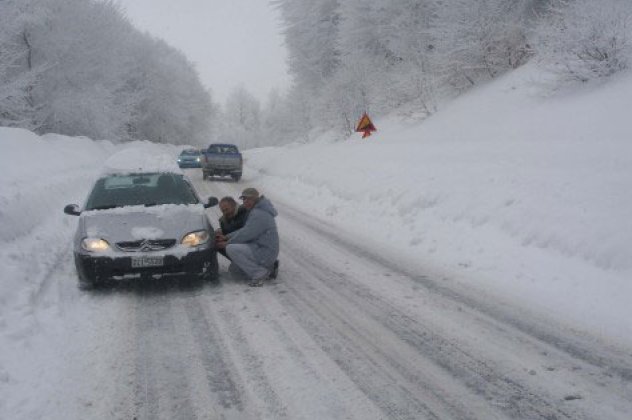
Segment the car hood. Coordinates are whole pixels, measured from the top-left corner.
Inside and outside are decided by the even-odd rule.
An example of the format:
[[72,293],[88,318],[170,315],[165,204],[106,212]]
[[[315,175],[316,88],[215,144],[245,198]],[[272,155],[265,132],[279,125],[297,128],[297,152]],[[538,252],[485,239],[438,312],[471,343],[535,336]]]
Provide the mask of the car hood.
[[95,211],[83,212],[81,228],[83,236],[102,238],[112,243],[150,239],[174,239],[179,243],[183,236],[194,231],[211,229],[202,205],[161,205],[151,207],[137,206]]

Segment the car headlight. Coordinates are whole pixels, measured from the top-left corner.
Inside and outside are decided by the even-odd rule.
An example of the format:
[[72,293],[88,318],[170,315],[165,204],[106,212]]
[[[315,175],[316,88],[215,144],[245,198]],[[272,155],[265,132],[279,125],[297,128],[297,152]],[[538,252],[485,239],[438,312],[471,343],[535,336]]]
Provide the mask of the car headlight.
[[201,230],[203,231],[198,231],[190,233],[184,236],[181,241],[182,245],[193,247],[201,245],[209,241],[210,236],[207,230]]
[[100,238],[86,238],[82,240],[81,245],[84,250],[91,252],[103,252],[109,250],[110,246],[108,242]]
[[198,157],[196,159],[197,162],[200,162],[201,159]]

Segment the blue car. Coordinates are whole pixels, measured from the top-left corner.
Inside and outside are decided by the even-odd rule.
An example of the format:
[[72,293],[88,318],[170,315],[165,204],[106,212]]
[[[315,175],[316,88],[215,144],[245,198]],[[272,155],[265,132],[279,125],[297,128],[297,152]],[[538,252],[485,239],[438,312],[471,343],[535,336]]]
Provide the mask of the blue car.
[[177,160],[178,166],[181,168],[201,168],[201,161],[202,157],[200,151],[196,149],[187,149],[182,151]]

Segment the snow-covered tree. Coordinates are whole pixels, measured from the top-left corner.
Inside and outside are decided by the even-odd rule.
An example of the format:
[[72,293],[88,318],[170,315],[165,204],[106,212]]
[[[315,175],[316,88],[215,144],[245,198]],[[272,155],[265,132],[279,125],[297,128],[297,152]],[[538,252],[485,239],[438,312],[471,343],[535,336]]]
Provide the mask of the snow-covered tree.
[[34,22],[29,30],[33,40],[33,60],[47,67],[33,93],[36,101],[41,107],[42,131],[56,132],[71,135],[87,135],[97,138],[124,139],[134,102],[131,98],[132,93],[124,89],[128,63],[124,60],[131,54],[126,44],[134,29],[122,19],[121,12],[110,2],[98,2],[79,0],[47,0],[40,5],[46,12],[45,21]]
[[370,112],[379,107],[379,100],[375,94],[375,87],[372,83],[375,73],[371,73],[364,62],[349,62],[337,72],[336,76],[330,81],[322,92],[316,105],[315,110],[319,118],[313,118],[320,126],[326,129],[330,128],[349,135],[353,132],[356,120],[365,112]]
[[209,92],[203,87],[193,65],[177,50],[138,31],[127,21],[117,2],[110,0],[1,0],[0,6],[0,124],[30,128],[40,133],[51,132],[116,140],[137,139],[188,144],[206,144],[210,135],[214,110]]
[[23,3],[18,0],[5,0],[0,3],[0,125],[26,128],[33,130],[40,126],[37,116],[38,107],[34,104],[33,91],[43,68],[33,63],[33,55],[32,36],[28,29],[30,21],[42,16],[40,11],[28,4]]
[[415,103],[428,114],[434,106],[434,88],[433,79],[436,38],[435,29],[436,10],[439,6],[435,0],[406,0],[383,2],[372,0],[350,0],[341,5],[342,22],[340,30],[340,40],[344,71],[359,78],[364,84],[363,89],[365,101],[371,103],[373,109],[378,112],[394,108],[404,103]]
[[300,85],[315,92],[323,86],[334,74],[339,64],[339,52],[337,48],[338,30],[340,19],[338,11],[339,5],[339,0],[273,0],[272,2],[280,11],[285,23],[284,33],[289,55],[288,61],[289,71]]
[[538,29],[538,50],[543,61],[565,78],[582,81],[609,76],[630,67],[632,60],[632,3],[628,0],[609,0],[605,2],[597,2],[586,0],[555,0],[550,7],[550,16]]
[[240,86],[233,89],[227,98],[222,117],[222,127],[220,130],[219,141],[236,144],[242,148],[248,148],[257,147],[268,144],[261,134],[261,107],[259,102],[244,86]]
[[459,88],[465,88],[474,84],[478,80],[491,78],[524,64],[532,52],[528,40],[527,20],[533,11],[531,0],[451,0],[448,7],[440,8],[438,12],[438,31],[440,64],[444,69],[443,73],[450,76],[449,82]]
[[140,102],[133,109],[134,119],[130,122],[134,137],[164,143],[204,145],[208,143],[211,135],[211,126],[215,108],[210,100],[210,93],[203,88],[196,71],[183,54],[160,40],[152,39],[150,43],[144,38],[141,44],[137,45],[135,51],[136,67],[132,73],[133,77],[129,82],[129,89],[136,92]]
[[269,94],[267,101],[261,112],[261,128],[266,145],[282,145],[296,140],[300,135],[300,127],[296,124],[293,111],[290,107],[287,98],[274,88]]

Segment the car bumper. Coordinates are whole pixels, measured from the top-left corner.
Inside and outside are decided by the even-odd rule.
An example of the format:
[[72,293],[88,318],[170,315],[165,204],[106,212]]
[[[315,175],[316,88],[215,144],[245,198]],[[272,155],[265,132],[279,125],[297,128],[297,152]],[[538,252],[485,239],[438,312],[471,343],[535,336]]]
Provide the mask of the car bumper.
[[228,169],[220,168],[206,168],[202,167],[203,171],[208,174],[212,176],[214,175],[225,176],[237,176],[235,175],[241,176],[242,174],[242,169],[234,169],[226,168]]
[[[112,279],[117,280],[139,277],[182,275],[202,275],[209,270],[217,270],[217,258],[215,250],[206,248],[198,251],[193,251],[183,256],[163,255],[163,265],[151,267],[132,267],[132,256],[97,256],[90,254],[75,253],[75,260],[76,268],[82,278],[89,279],[93,282]],[[208,273],[212,275],[217,273]]]
[[178,162],[178,166],[181,168],[200,168],[201,166],[202,165],[198,162]]

